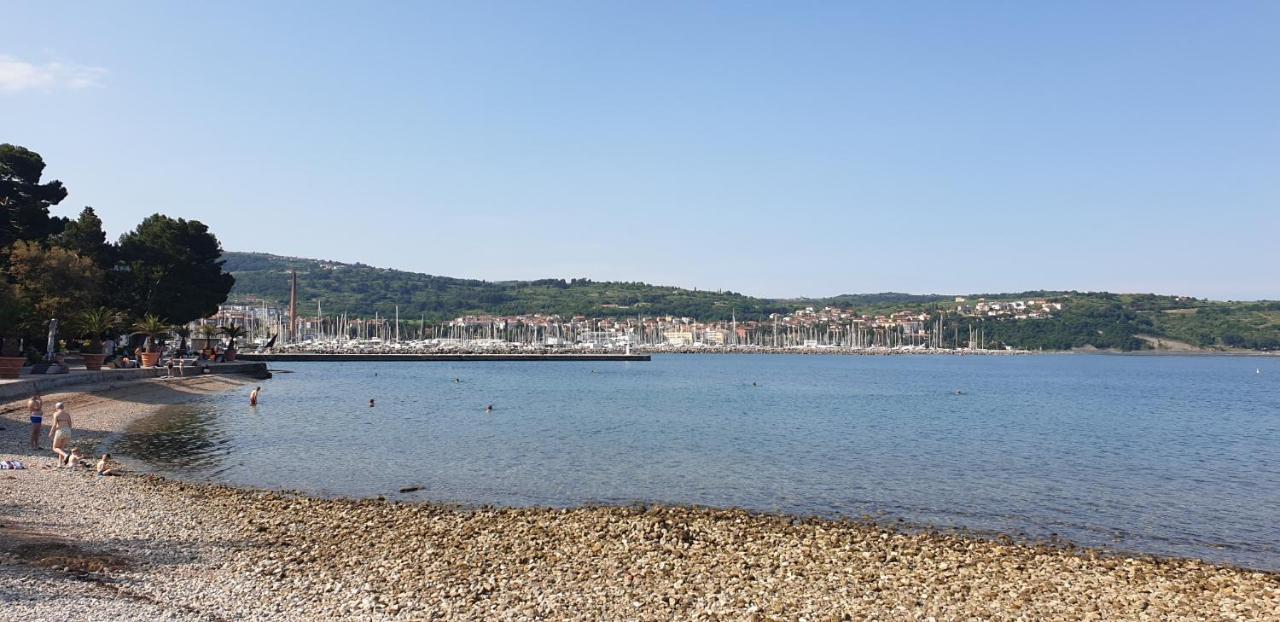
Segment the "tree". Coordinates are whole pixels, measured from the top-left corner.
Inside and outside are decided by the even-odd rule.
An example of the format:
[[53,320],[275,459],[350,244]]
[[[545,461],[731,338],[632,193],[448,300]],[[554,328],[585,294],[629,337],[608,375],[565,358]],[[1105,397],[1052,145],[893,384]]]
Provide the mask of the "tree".
[[240,327],[233,324],[221,327],[218,332],[228,337],[229,342],[227,350],[231,351],[235,351],[235,343],[237,339],[243,337],[247,334],[245,329],[241,326]]
[[217,327],[211,324],[203,324],[197,327],[197,331],[204,341],[204,349],[213,349],[213,342],[219,331]]
[[20,343],[26,311],[19,303],[14,287],[2,278],[0,278],[0,356],[9,357],[20,356]]
[[35,242],[17,241],[8,255],[9,270],[17,302],[25,311],[25,319],[19,322],[21,332],[29,336],[42,330],[43,325],[51,318],[72,319],[98,302],[104,277],[103,272],[91,260],[63,248],[45,248]]
[[66,219],[49,217],[49,209],[66,198],[67,192],[60,181],[40,182],[46,164],[39,154],[22,147],[6,143],[0,145],[0,248],[4,248],[18,240],[44,240],[61,232],[66,223]]
[[147,314],[133,326],[135,333],[147,337],[144,345],[145,351],[149,353],[154,352],[162,345],[164,340],[172,330],[172,325],[153,314]]
[[104,338],[124,324],[124,318],[118,311],[105,307],[89,309],[81,313],[74,319],[73,328],[79,332],[83,338],[92,341],[95,345],[100,346]]
[[114,249],[112,245],[107,242],[101,219],[97,215],[92,207],[85,207],[76,220],[67,223],[62,233],[55,238],[55,244],[91,259],[100,267],[104,269],[110,269],[113,263]]
[[220,243],[202,222],[171,218],[157,214],[147,218],[133,231],[121,237],[118,250],[120,270],[113,272],[112,302],[119,308],[127,309],[137,316],[156,314],[180,324],[212,315],[225,300],[234,282],[234,278],[222,270]]

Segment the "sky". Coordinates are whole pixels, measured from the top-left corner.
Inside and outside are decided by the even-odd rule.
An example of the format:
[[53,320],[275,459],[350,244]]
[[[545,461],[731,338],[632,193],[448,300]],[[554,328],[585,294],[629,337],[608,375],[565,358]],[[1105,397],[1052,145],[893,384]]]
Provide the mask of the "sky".
[[1270,2],[454,2],[78,2],[8,0],[0,14],[0,140],[37,150],[71,193],[55,213],[71,216],[91,204],[116,237],[156,211],[208,223],[226,249],[338,260],[451,276],[497,280],[558,277],[634,281],[780,297],[866,292],[965,293],[1060,289],[1166,293],[1223,299],[1280,299],[1280,3]]

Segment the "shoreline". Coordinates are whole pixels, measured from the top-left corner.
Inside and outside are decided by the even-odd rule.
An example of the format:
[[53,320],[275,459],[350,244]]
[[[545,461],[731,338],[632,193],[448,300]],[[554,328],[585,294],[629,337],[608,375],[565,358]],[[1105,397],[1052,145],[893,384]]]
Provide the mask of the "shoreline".
[[[783,516],[698,507],[467,508],[442,504],[306,497],[287,492],[190,483],[153,476],[94,478],[90,473],[40,468],[53,461],[47,450],[34,459],[25,453],[25,412],[15,413],[11,402],[0,411],[0,460],[28,460],[26,471],[0,471],[0,593],[16,595],[5,603],[17,619],[119,618],[224,619],[327,619],[352,616],[368,619],[812,619],[873,617],[1139,619],[1230,617],[1280,620],[1280,575],[1186,559],[1145,557],[1106,550],[1011,542],[955,532],[909,531],[881,524]],[[143,381],[103,392],[62,394],[76,420],[76,442],[96,445],[165,405],[244,386],[250,380],[224,376],[172,381]]]

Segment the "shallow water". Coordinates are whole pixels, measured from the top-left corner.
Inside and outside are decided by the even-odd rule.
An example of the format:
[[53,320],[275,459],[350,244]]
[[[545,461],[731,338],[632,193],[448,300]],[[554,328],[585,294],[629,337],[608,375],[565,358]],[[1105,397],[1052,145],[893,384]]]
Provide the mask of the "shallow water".
[[[263,382],[262,403],[250,408],[245,391],[204,398],[138,422],[113,448],[164,473],[184,478],[306,491],[320,495],[373,496],[480,504],[565,506],[586,503],[662,502],[713,505],[831,517],[864,516],[1043,538],[1056,535],[1081,544],[1208,559],[1280,571],[1280,360],[1230,357],[1143,357],[1054,355],[1011,357],[897,356],[666,355],[649,362],[278,363],[287,372]],[[421,492],[398,494],[407,486],[423,486]]]

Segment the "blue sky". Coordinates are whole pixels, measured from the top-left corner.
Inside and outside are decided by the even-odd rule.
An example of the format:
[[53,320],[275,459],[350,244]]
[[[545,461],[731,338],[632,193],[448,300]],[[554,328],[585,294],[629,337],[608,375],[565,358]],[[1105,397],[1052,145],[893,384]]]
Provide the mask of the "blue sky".
[[631,280],[776,296],[885,291],[968,293],[1039,288],[1162,292],[1231,299],[1280,298],[1280,4],[1272,2],[870,3],[579,3],[55,2],[7,2],[0,25],[0,140],[34,148],[72,191],[59,213],[95,205],[115,236],[155,212],[203,220],[229,249],[326,258],[454,276],[493,279],[560,277]]

